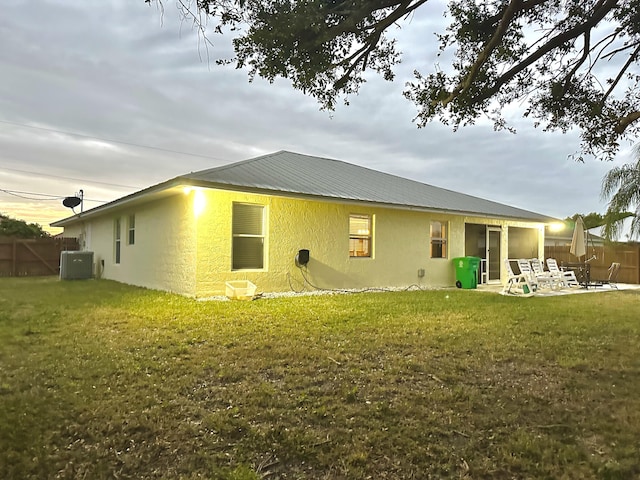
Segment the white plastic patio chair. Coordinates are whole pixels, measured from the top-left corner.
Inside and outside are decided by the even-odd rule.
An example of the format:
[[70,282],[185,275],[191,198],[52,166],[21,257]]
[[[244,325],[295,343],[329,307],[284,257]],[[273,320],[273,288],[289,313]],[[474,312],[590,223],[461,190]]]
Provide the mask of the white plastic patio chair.
[[539,275],[537,275],[531,265],[530,261],[527,259],[521,259],[516,260],[521,273],[529,277],[529,281],[534,287],[534,289],[543,288],[552,288],[557,284],[556,280],[551,275],[542,273]]
[[546,262],[549,271],[552,275],[556,275],[557,277],[562,279],[566,287],[580,287],[580,283],[578,281],[574,272],[572,271],[564,271],[559,268],[556,259],[552,258],[548,258]]
[[534,286],[530,281],[529,277],[522,273],[516,275],[511,267],[509,259],[505,259],[505,265],[507,273],[507,279],[501,293],[505,295],[511,294],[528,297],[534,295],[535,291]]
[[529,263],[537,281],[539,283],[540,287],[544,286],[548,286],[553,289],[562,288],[565,286],[565,283],[561,276],[555,275],[548,271],[545,271],[543,263],[540,259],[536,258],[532,258]]

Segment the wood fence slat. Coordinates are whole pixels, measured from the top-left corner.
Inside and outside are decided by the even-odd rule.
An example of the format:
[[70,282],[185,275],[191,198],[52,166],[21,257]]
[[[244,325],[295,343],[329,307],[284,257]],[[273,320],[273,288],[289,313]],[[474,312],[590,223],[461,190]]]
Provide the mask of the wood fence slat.
[[32,248],[30,247],[28,243],[24,242],[20,242],[37,258],[54,274],[55,274],[59,273],[57,268],[52,267],[49,263]]
[[12,246],[12,276],[16,276],[17,268],[17,243],[16,239],[13,239]]
[[[608,274],[608,269],[614,261],[621,264],[618,280],[621,283],[640,284],[640,244],[614,244],[612,245],[589,247],[586,257],[587,259],[595,255],[596,258],[590,261],[591,267],[591,277],[595,279],[606,279]],[[554,258],[559,262],[576,262],[577,258],[571,254],[569,246],[545,246],[545,258]]]
[[79,250],[78,238],[19,239],[8,237],[0,237],[0,272],[0,276],[31,276],[54,275],[59,273],[59,260],[62,250]]

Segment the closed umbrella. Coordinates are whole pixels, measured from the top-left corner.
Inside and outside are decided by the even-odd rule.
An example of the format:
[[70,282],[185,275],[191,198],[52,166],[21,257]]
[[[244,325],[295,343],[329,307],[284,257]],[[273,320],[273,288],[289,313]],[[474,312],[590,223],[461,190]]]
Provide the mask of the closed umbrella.
[[579,215],[576,220],[570,249],[570,253],[575,256],[579,258],[586,255],[585,230],[583,219]]

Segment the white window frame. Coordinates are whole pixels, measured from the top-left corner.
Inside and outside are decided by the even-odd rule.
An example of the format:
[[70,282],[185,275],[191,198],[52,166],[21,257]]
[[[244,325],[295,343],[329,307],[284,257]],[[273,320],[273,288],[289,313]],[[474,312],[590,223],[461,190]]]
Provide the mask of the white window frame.
[[[370,214],[349,214],[349,258],[373,258],[373,223],[374,217]],[[362,220],[366,219],[368,223],[368,230],[364,231],[352,232],[352,220]],[[356,249],[355,244],[360,241],[362,245],[367,244],[368,248],[366,250],[362,249]],[[359,254],[359,252],[366,252],[363,254]]]
[[128,229],[127,240],[127,245],[134,245],[135,243],[135,224],[136,226],[135,214],[130,214],[128,217],[127,225]]
[[114,220],[114,264],[121,264],[121,242],[122,226],[122,222],[120,216]]
[[[449,254],[448,243],[449,221],[431,220],[429,227],[429,253],[430,257],[435,259],[440,258],[447,259]],[[435,224],[438,224],[439,235],[434,235],[434,228]],[[434,250],[438,250],[441,255],[434,255]]]

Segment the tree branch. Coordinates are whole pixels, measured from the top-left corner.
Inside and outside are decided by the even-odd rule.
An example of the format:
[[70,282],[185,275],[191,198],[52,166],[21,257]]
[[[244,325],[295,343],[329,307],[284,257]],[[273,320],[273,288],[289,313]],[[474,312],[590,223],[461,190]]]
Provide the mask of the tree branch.
[[375,24],[373,32],[368,35],[362,47],[348,57],[340,61],[337,65],[348,65],[344,74],[334,82],[334,87],[339,87],[345,84],[358,65],[362,63],[363,71],[366,67],[367,59],[378,43],[385,30],[401,18],[409,14],[429,0],[420,0],[411,6],[412,0],[405,0],[389,15],[379,22]]
[[[486,19],[480,23],[479,30],[485,30],[489,28],[501,19],[504,14],[504,10],[509,7],[507,6],[498,13]],[[525,13],[530,10],[531,10],[540,5],[548,2],[550,0],[530,0],[523,3],[518,13]]]
[[585,40],[584,38],[584,44],[583,53],[582,57],[578,60],[569,73],[565,76],[564,81],[564,91],[566,92],[567,87],[570,80],[576,73],[579,68],[587,59],[589,55],[590,51],[590,29],[584,33]]
[[627,61],[623,67],[622,67],[617,76],[601,100],[601,105],[603,105],[608,97],[610,95],[624,75],[625,72],[629,67],[636,59],[636,58],[640,52],[640,44],[636,49],[629,57]]
[[609,57],[610,58],[619,53],[634,47],[635,46],[640,45],[640,42],[634,42],[630,44],[629,44],[611,51],[601,57],[604,59]]
[[486,90],[479,98],[475,99],[476,102],[484,100],[491,97],[496,94],[503,85],[509,81],[516,75],[527,68],[538,60],[543,56],[570,40],[590,30],[596,26],[617,3],[617,0],[609,0],[601,2],[599,7],[597,7],[587,21],[563,33],[558,35],[550,40],[533,53],[498,78],[495,82],[492,88]]
[[465,77],[452,91],[447,98],[442,101],[442,105],[445,106],[456,98],[462,92],[467,89],[473,82],[477,73],[483,64],[484,64],[505,34],[511,21],[518,10],[522,5],[522,0],[511,0],[508,7],[506,8],[495,32],[491,39],[487,43],[482,51],[478,56],[476,60]]
[[619,33],[621,29],[617,29],[612,33],[611,33],[600,40],[597,44],[592,47],[592,52],[601,45],[604,45],[600,49],[595,58],[591,63],[590,67],[587,71],[587,74],[590,74],[592,69],[597,63],[599,61],[604,58],[603,52],[605,51],[607,47],[611,45],[616,40]]
[[[328,11],[333,14],[345,16],[345,21],[333,26],[327,28],[322,38],[329,39],[337,37],[345,33],[358,33],[358,22],[377,11],[396,6],[400,6],[393,13],[397,12],[400,7],[406,9],[406,13],[410,13],[428,0],[419,0],[415,5],[411,6],[411,3],[415,0],[379,0],[378,2],[368,1],[362,3],[362,8],[351,10],[337,6]],[[373,25],[377,30],[377,23]]]
[[640,119],[640,111],[635,111],[625,116],[620,118],[614,130],[618,134],[622,134],[631,124]]

